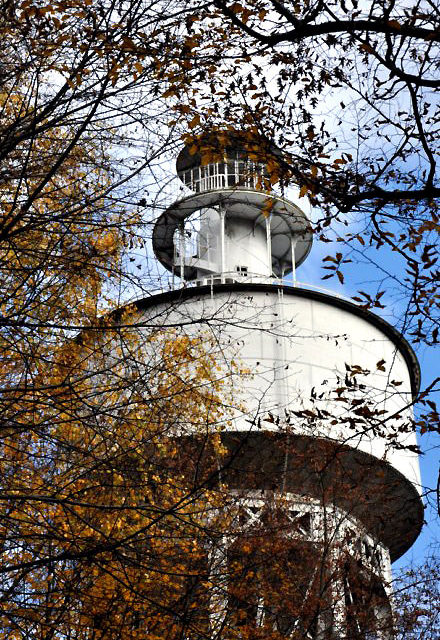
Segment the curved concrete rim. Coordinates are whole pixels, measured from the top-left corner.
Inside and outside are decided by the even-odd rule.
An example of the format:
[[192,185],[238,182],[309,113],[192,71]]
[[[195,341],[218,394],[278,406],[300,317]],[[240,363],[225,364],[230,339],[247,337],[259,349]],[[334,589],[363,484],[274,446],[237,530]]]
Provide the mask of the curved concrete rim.
[[[334,440],[276,432],[262,431],[240,432],[225,431],[221,436],[231,455],[232,462],[229,467],[228,483],[232,488],[245,489],[262,488],[262,483],[270,490],[280,485],[286,491],[298,494],[298,490],[318,500],[322,499],[323,487],[328,501],[346,512],[348,517],[352,516],[359,519],[368,531],[377,537],[390,551],[391,560],[395,561],[410,548],[420,533],[424,520],[424,509],[422,500],[416,488],[404,475],[390,464],[358,449],[351,448]],[[291,454],[286,466],[286,444]],[[304,464],[305,458],[309,461],[309,465]],[[321,460],[321,468],[317,465]]]

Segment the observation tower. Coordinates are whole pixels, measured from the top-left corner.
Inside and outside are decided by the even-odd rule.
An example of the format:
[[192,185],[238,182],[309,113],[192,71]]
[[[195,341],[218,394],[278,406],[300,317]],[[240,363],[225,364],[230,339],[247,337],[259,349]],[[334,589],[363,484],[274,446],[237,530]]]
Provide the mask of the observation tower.
[[[242,619],[289,638],[391,640],[393,636],[392,594],[390,588],[391,562],[401,556],[417,538],[423,521],[418,459],[410,447],[417,443],[410,428],[411,400],[419,385],[419,367],[415,355],[401,335],[383,319],[342,298],[297,285],[295,273],[311,251],[312,231],[307,215],[299,204],[278,195],[270,188],[272,171],[281,157],[279,150],[262,139],[249,144],[240,133],[213,132],[184,147],[177,158],[177,173],[188,193],[159,216],[153,230],[153,246],[156,257],[182,286],[136,303],[145,321],[183,327],[192,335],[208,333],[215,338],[220,366],[226,368],[236,401],[233,417],[222,428],[222,440],[231,457],[222,479],[241,508],[243,527],[257,530],[271,500],[286,505],[284,527],[286,568],[292,585],[285,608],[271,589],[261,587],[262,576],[249,582],[249,594],[240,600]],[[300,609],[311,593],[320,593],[308,611]],[[231,362],[239,363],[243,376],[234,371]]]

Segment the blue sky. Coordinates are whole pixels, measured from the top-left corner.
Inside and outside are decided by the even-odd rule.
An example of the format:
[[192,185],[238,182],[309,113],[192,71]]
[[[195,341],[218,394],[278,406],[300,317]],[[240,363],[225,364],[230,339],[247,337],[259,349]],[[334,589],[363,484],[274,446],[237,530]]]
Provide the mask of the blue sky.
[[[345,280],[343,286],[336,277],[322,281],[322,276],[329,272],[323,270],[322,258],[344,249],[344,245],[339,243],[324,243],[316,239],[308,261],[298,268],[297,277],[300,282],[309,283],[317,286],[321,285],[337,294],[350,298],[357,293],[359,288],[370,293],[375,293],[377,289],[384,289],[385,293],[382,300],[387,308],[374,311],[398,329],[405,309],[406,300],[399,294],[398,280],[404,277],[404,264],[396,258],[396,254],[386,249],[364,248],[359,244],[351,255],[353,262],[346,265],[344,269]],[[427,555],[431,555],[440,544],[440,518],[434,506],[436,496],[432,493],[429,500],[425,500],[426,507],[425,516],[426,523],[419,537],[413,546],[393,567],[397,569],[411,563],[421,563]],[[423,452],[420,462],[423,489],[431,490],[436,487],[439,470],[440,434],[419,434],[419,444]],[[426,346],[412,345],[420,362],[422,377],[422,389],[431,383],[440,373],[438,348]],[[384,278],[386,271],[396,277],[394,283]],[[438,391],[432,398],[440,405],[440,392]],[[317,212],[311,214],[316,218]],[[350,231],[354,230],[350,224]]]

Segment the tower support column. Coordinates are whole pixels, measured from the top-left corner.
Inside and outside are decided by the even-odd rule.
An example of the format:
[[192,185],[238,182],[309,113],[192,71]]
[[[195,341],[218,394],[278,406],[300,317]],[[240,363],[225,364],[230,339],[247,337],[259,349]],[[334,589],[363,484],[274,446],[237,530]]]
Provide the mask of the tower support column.
[[291,250],[292,272],[292,282],[293,286],[296,286],[296,276],[295,257],[295,250],[297,242],[297,240],[296,236],[292,235],[291,236]]
[[183,281],[184,278],[185,260],[185,246],[184,225],[182,221],[179,225],[179,257],[180,273],[180,277]]
[[225,210],[222,204],[219,208],[220,220],[220,249],[221,271],[221,282],[224,283],[225,275]]
[[266,217],[266,232],[267,250],[268,272],[269,279],[272,275],[272,259],[271,236],[271,216],[267,216],[269,217]]

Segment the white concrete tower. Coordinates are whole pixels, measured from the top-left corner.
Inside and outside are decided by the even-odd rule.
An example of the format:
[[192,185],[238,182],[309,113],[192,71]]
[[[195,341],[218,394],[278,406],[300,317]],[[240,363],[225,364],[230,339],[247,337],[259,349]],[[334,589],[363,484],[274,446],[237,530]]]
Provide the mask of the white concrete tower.
[[[222,435],[224,443],[234,455],[225,475],[231,496],[237,495],[245,524],[251,531],[262,517],[269,501],[285,501],[287,522],[285,526],[286,562],[293,583],[285,608],[259,584],[264,579],[255,577],[245,603],[241,599],[242,617],[288,638],[393,639],[390,564],[410,547],[420,531],[423,519],[417,455],[407,447],[415,446],[415,436],[408,426],[411,415],[410,402],[419,385],[419,367],[414,353],[399,333],[382,319],[348,301],[317,291],[295,286],[295,268],[303,262],[312,247],[312,233],[306,216],[296,204],[264,189],[279,152],[262,140],[255,141],[254,150],[238,133],[218,132],[200,137],[194,146],[185,146],[177,160],[178,175],[191,194],[169,207],[155,222],[152,245],[159,261],[182,281],[182,287],[136,303],[146,321],[185,325],[193,332],[210,330],[216,338],[222,359],[239,361],[250,373],[244,382],[236,381],[237,411]],[[319,591],[321,597],[302,611],[303,603]],[[291,272],[288,284],[281,279]]]

